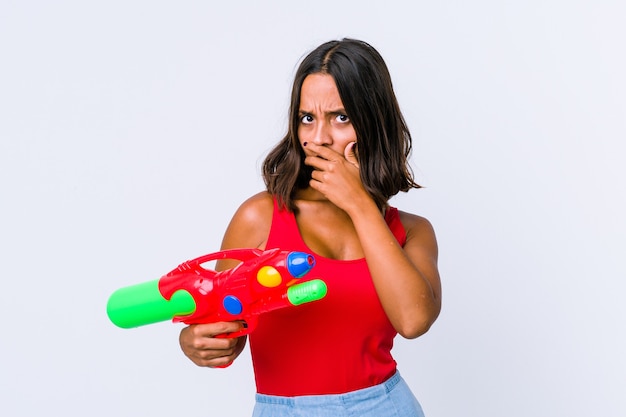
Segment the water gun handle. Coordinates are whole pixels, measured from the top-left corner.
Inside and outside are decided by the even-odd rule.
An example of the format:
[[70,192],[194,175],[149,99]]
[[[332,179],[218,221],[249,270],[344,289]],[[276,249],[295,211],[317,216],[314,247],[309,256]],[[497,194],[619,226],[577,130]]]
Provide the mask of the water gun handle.
[[186,271],[189,269],[195,269],[199,268],[205,271],[209,271],[201,267],[201,265],[210,261],[228,259],[238,260],[244,262],[279,251],[276,249],[269,250],[264,252],[258,249],[229,249],[201,256],[192,260],[185,262],[167,275]]

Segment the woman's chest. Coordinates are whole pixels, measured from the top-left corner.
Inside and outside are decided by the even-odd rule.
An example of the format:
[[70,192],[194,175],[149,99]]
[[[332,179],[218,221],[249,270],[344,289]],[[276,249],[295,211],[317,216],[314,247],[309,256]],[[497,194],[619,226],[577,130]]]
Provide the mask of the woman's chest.
[[323,257],[335,260],[352,260],[364,258],[364,253],[357,233],[349,217],[328,213],[324,215],[310,216],[296,216],[296,220],[301,237],[305,244],[313,252]]

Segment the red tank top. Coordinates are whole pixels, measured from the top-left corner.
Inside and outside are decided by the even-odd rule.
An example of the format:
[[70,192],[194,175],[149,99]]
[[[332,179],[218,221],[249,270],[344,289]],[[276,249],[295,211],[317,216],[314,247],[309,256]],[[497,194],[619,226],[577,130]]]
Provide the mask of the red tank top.
[[[328,291],[325,299],[291,308],[277,310],[260,316],[258,326],[249,338],[257,389],[261,394],[287,396],[334,394],[347,392],[372,386],[383,382],[395,373],[396,363],[392,357],[391,351],[396,333],[383,310],[373,284],[365,259],[342,261],[322,257],[312,252],[302,240],[294,214],[285,210],[279,210],[275,201],[272,224],[266,249],[277,248],[311,253],[315,256],[316,264],[306,277],[323,279],[327,283]],[[394,235],[401,245],[405,244],[406,235],[396,208],[388,208],[385,216],[386,221]]]

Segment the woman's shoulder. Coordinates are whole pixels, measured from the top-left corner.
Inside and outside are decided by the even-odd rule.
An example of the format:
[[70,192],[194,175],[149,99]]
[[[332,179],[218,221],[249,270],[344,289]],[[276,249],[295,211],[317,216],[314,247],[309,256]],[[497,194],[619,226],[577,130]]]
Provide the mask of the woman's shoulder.
[[248,198],[240,205],[235,214],[235,218],[239,221],[252,225],[257,225],[265,223],[269,220],[271,222],[274,206],[274,200],[271,194],[265,191],[256,194]]
[[274,204],[274,198],[269,192],[265,191],[261,191],[253,195],[245,200],[241,205],[242,208],[251,210],[262,211],[272,211]]
[[274,204],[273,196],[266,192],[260,192],[246,199],[239,207],[235,213],[227,229],[224,239],[223,246],[231,248],[234,247],[264,247],[266,241],[271,227]]
[[410,225],[419,224],[430,224],[430,221],[426,218],[422,216],[396,208],[399,216],[402,222]]
[[430,221],[425,217],[404,211],[398,209],[398,215],[407,235],[407,240],[416,237],[421,237],[434,238],[434,229]]

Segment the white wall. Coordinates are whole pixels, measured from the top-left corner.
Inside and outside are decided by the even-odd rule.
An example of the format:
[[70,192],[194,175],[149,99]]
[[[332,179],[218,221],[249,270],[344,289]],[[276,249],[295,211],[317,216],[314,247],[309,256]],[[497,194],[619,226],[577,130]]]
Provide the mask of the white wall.
[[254,388],[248,351],[226,371],[195,368],[178,350],[178,326],[166,323],[125,331],[112,326],[105,314],[106,299],[115,288],[157,278],[184,260],[217,250],[228,219],[242,200],[263,188],[258,169],[263,156],[284,131],[291,78],[301,56],[325,40],[346,36],[361,38],[377,47],[389,64],[401,104],[415,138],[414,167],[425,188],[394,199],[395,206],[427,216],[438,232],[445,309],[430,333],[415,341],[398,340],[395,352],[401,370],[430,417],[625,416],[624,388],[626,384],[624,321],[626,208],[624,154],[626,109],[625,4],[616,0],[507,2],[481,0],[470,2],[402,2],[356,1],[278,2],[142,1],[5,1],[0,4],[0,255],[2,271],[0,370],[0,403],[6,416],[91,416],[250,415]]

